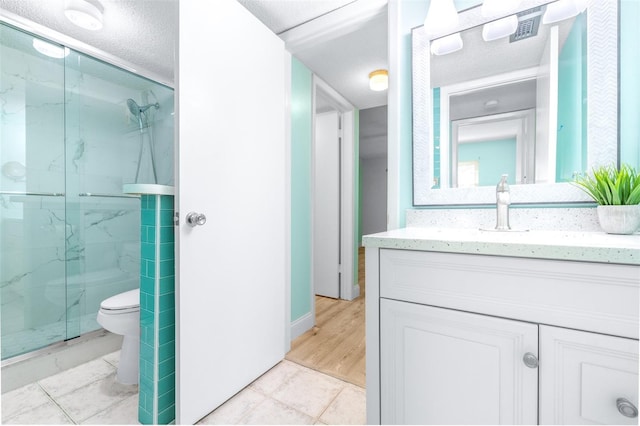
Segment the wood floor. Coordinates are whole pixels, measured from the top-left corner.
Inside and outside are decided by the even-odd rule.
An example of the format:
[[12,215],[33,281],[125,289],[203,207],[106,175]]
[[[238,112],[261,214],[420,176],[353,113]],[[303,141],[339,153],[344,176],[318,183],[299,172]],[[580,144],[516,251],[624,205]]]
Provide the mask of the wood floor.
[[358,258],[358,281],[360,288],[360,296],[352,301],[348,301],[316,296],[316,327],[295,339],[292,343],[290,352],[286,355],[286,359],[365,388],[365,296],[364,273],[364,249],[360,248]]

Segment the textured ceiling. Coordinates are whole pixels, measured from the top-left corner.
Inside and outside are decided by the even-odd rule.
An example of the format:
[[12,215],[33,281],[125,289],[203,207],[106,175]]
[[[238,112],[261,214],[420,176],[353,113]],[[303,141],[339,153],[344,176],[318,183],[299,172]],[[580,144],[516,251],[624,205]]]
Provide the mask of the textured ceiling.
[[299,26],[316,18],[324,15],[356,1],[357,0],[317,0],[313,1],[305,0],[237,0],[242,4],[255,16],[259,19],[276,34],[278,34]]
[[[10,18],[17,16],[45,27],[82,44],[70,47],[83,51],[82,43],[123,61],[141,74],[169,85],[173,85],[174,73],[174,46],[177,35],[177,0],[99,0],[104,7],[104,27],[99,31],[90,31],[74,26],[63,15],[65,0],[0,0],[0,14]],[[386,104],[386,92],[373,92],[368,89],[368,73],[378,68],[387,68],[387,25],[385,12],[384,17],[378,16],[363,24],[354,25],[353,31],[342,31],[339,37],[301,50],[295,54],[306,65],[357,107],[362,109]],[[277,34],[299,27],[319,16],[327,16],[354,3],[366,4],[372,0],[238,0],[253,14]]]
[[370,91],[368,76],[370,72],[379,69],[388,69],[387,40],[387,11],[358,26],[354,31],[341,36],[296,52],[295,56],[359,109],[365,109],[387,104],[387,91],[376,92]]
[[[296,47],[294,56],[300,60],[310,69],[338,92],[357,108],[364,109],[387,104],[387,92],[374,92],[369,89],[368,74],[377,69],[388,69],[387,40],[387,14],[386,3],[379,13],[375,13],[369,18],[360,20],[356,15],[350,25],[331,28],[332,23],[344,17],[343,13],[350,9],[369,7],[375,9],[381,3],[365,0],[238,0],[273,31],[278,34],[299,28],[317,17],[336,17],[328,23],[329,30],[320,43],[312,42]],[[325,28],[318,28],[320,33]]]
[[104,28],[99,31],[89,31],[78,27],[69,22],[63,14],[65,0],[0,0],[0,13],[7,11],[98,49],[131,64],[134,68],[147,71],[151,79],[155,77],[164,82],[172,84],[174,73],[174,41],[177,34],[177,0],[99,0],[104,7]]

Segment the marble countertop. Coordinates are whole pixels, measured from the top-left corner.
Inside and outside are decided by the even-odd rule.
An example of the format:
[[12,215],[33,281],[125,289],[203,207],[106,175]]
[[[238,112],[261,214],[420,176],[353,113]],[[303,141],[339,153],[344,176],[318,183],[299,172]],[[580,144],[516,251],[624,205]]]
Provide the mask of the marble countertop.
[[613,235],[600,232],[538,231],[521,231],[499,232],[489,230],[445,228],[419,228],[406,228],[364,236],[362,245],[369,247],[459,253],[491,255],[610,263],[640,265],[640,234],[626,235]]

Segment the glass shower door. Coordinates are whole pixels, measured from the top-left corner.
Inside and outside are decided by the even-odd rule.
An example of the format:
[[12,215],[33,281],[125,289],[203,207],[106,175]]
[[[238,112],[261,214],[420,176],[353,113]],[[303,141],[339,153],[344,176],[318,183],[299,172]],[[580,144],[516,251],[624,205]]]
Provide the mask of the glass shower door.
[[2,359],[22,354],[64,339],[66,335],[65,244],[65,194],[64,107],[65,103],[64,80],[64,56],[67,51],[61,46],[39,39],[1,23],[0,30],[0,275],[1,346]]

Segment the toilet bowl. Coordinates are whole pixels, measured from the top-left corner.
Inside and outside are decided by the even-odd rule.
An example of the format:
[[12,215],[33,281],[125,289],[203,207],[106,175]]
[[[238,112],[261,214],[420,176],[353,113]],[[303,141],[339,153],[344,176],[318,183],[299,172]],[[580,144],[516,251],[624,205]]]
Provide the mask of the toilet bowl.
[[134,289],[108,298],[102,301],[97,316],[97,322],[105,329],[115,334],[123,335],[123,342],[116,377],[117,381],[124,384],[138,384],[139,359],[140,315],[139,289]]

